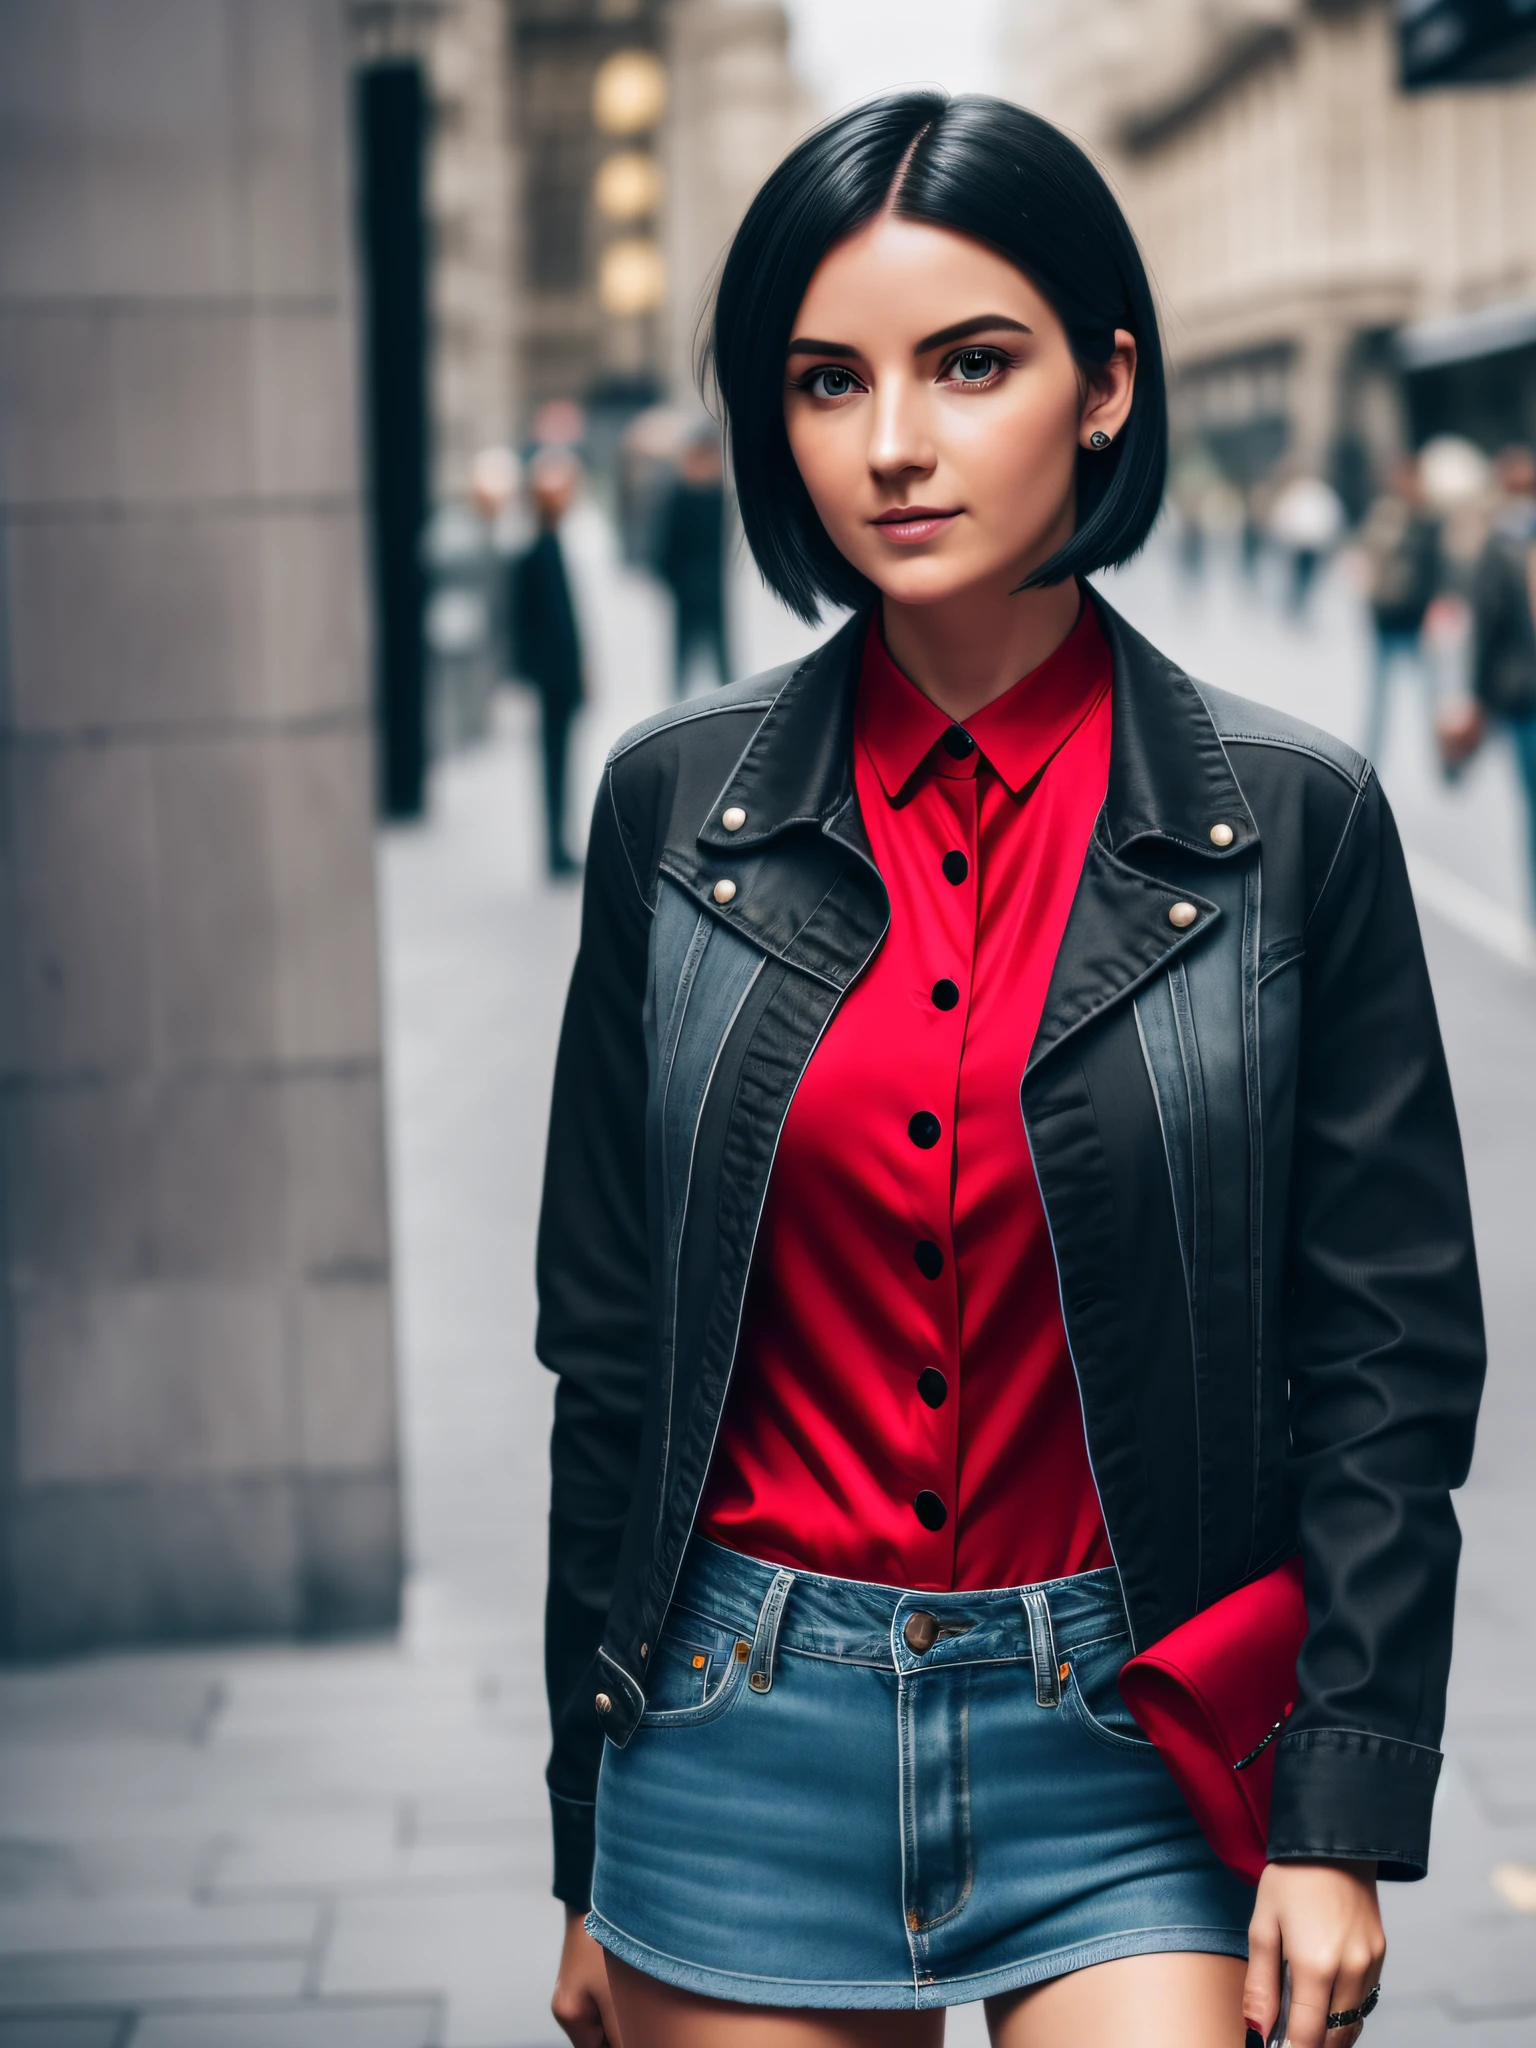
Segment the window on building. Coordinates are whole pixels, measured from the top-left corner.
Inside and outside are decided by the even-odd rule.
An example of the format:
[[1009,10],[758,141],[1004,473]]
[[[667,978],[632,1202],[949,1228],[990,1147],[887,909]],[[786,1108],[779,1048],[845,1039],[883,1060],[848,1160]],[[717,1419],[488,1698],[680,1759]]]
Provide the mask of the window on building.
[[535,288],[560,290],[578,287],[585,278],[589,173],[587,136],[553,128],[535,137],[529,151],[526,183],[528,274]]

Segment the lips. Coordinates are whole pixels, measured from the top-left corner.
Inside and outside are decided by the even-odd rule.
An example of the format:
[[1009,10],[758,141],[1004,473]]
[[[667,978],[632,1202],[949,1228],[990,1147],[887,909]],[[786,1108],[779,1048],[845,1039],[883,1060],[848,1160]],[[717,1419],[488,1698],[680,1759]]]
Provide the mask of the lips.
[[959,515],[957,510],[923,506],[897,507],[870,522],[887,538],[899,542],[915,543],[929,539],[941,531]]

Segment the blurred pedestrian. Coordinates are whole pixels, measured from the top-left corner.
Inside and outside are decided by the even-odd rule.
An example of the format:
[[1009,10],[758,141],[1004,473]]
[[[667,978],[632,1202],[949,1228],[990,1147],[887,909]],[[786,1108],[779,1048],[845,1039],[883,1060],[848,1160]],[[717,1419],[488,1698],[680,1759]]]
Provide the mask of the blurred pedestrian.
[[1367,571],[1366,592],[1373,624],[1374,651],[1364,750],[1368,758],[1378,759],[1384,742],[1391,687],[1395,673],[1405,666],[1426,698],[1432,697],[1432,678],[1423,656],[1422,637],[1426,613],[1439,588],[1441,566],[1439,522],[1426,502],[1418,464],[1411,456],[1396,464],[1388,488],[1373,501],[1362,524],[1359,537]]
[[1203,579],[1206,538],[1203,501],[1213,474],[1212,465],[1202,449],[1185,453],[1172,464],[1167,494],[1177,528],[1177,558],[1185,583],[1197,586]]
[[1282,487],[1271,510],[1271,537],[1290,556],[1289,608],[1298,618],[1305,614],[1318,568],[1338,540],[1345,522],[1342,501],[1331,485],[1315,475],[1298,474]]
[[1503,723],[1512,741],[1525,792],[1533,885],[1536,890],[1536,454],[1526,447],[1505,448],[1496,461],[1495,474],[1503,501],[1476,563],[1472,578],[1473,692],[1484,712]]
[[724,593],[725,508],[723,470],[718,434],[711,426],[693,437],[685,447],[663,518],[658,566],[673,595],[675,615],[675,691],[678,698],[685,696],[690,661],[697,649],[709,657],[718,683],[730,680],[725,628]]
[[555,877],[574,874],[579,866],[566,848],[565,813],[569,728],[584,698],[582,649],[558,528],[574,500],[580,473],[575,457],[565,449],[544,449],[530,463],[529,484],[538,531],[533,543],[512,563],[510,598],[515,673],[537,691],[541,706],[541,731],[548,872]]

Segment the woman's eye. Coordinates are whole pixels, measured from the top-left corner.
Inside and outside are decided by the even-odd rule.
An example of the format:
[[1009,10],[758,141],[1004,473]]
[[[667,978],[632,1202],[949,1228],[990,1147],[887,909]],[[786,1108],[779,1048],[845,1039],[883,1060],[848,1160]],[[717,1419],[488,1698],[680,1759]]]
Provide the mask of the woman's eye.
[[962,382],[981,382],[991,377],[999,366],[999,359],[996,351],[983,348],[974,348],[961,351],[954,359],[950,372]]
[[852,392],[858,388],[856,379],[845,369],[834,367],[824,367],[813,372],[808,380],[808,386],[814,395],[825,398],[839,398]]

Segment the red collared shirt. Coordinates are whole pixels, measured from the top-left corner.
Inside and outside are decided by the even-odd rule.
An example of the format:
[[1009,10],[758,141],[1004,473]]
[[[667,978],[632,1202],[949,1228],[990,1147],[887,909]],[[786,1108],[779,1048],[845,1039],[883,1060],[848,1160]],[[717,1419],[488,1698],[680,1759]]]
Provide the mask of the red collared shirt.
[[875,626],[866,643],[855,721],[854,772],[862,819],[892,906],[882,949],[844,1001],[808,1065],[785,1122],[760,1227],[736,1374],[700,1516],[703,1531],[728,1547],[797,1568],[917,1589],[980,1589],[1030,1583],[1111,1563],[1062,1317],[1052,1249],[1024,1130],[1019,1089],[1109,770],[1112,656],[1087,600],[1071,635],[1046,662],[958,728],[895,667]]

